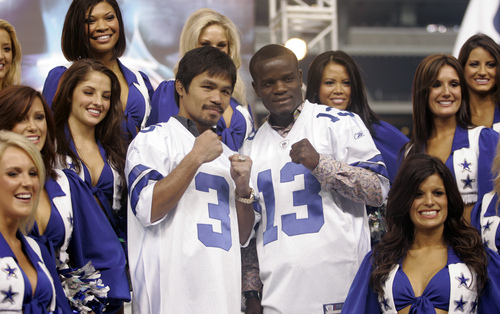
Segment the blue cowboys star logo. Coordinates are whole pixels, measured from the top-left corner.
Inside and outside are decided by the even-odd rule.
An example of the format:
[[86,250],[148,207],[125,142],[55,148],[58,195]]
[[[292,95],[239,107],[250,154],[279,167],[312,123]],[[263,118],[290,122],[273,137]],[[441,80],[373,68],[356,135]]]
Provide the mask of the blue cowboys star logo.
[[466,278],[463,273],[461,273],[461,277],[456,277],[456,279],[460,281],[459,287],[463,286],[468,287],[467,283],[470,279],[471,278]]
[[463,300],[463,295],[462,297],[461,295],[460,300],[454,300],[454,302],[456,305],[455,311],[460,310],[462,312],[464,312],[464,306],[469,302]]
[[17,268],[11,268],[10,265],[7,264],[7,267],[3,268],[2,267],[2,271],[6,273],[7,275],[7,279],[10,279],[11,277],[15,278],[18,276],[15,273],[15,272]]
[[487,248],[489,245],[489,240],[485,238],[483,239],[483,243]]
[[13,292],[12,290],[12,286],[10,286],[8,291],[2,290],[1,291],[4,295],[5,296],[3,300],[2,299],[2,303],[8,302],[12,302],[10,303],[14,304],[14,296],[18,294],[17,292]]
[[472,301],[471,304],[471,313],[475,313],[476,311],[477,305],[477,301]]
[[467,171],[471,172],[470,165],[471,167],[472,163],[468,163],[464,157],[464,162],[459,164],[462,168],[462,172]]
[[464,189],[467,188],[471,188],[472,190],[472,183],[476,181],[475,179],[471,179],[469,173],[467,176],[467,179],[461,179],[461,180],[464,184]]
[[483,227],[484,231],[490,230],[490,227],[493,222],[489,220],[488,221]]
[[391,308],[389,304],[388,305],[389,300],[388,298],[384,298],[382,302],[381,303],[383,306],[385,311],[386,311]]
[[72,162],[71,161],[68,165],[70,170],[72,170],[76,172],[76,164]]

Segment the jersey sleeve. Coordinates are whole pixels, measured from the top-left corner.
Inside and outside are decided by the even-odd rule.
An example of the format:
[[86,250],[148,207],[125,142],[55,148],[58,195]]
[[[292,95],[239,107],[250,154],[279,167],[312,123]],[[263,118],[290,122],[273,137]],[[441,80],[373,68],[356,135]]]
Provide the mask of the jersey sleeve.
[[51,107],[53,100],[54,97],[58,87],[60,79],[64,73],[67,69],[65,66],[58,66],[49,71],[48,75],[44,83],[43,89],[42,93],[49,107]]
[[496,155],[496,149],[499,139],[499,134],[491,129],[489,128],[482,128],[479,138],[479,146],[478,169],[478,200],[482,198],[485,194],[493,190],[493,175],[491,169],[494,159]]
[[381,154],[377,148],[368,130],[358,115],[354,113],[346,111],[338,111],[328,110],[333,108],[327,107],[324,113],[320,113],[315,116],[318,118],[329,118],[332,122],[330,125],[331,134],[330,135],[335,150],[333,158],[337,160],[342,161],[350,165],[360,167],[371,170],[381,176],[388,177],[387,170]]
[[167,122],[169,119],[171,117],[178,114],[179,108],[175,100],[175,80],[169,80],[161,82],[154,92],[151,101],[151,112],[147,122],[145,126],[150,126],[162,122]]
[[162,126],[155,125],[141,131],[130,145],[127,154],[125,172],[129,196],[129,202],[132,212],[144,227],[160,223],[165,217],[151,224],[151,213],[154,184],[165,177],[170,171],[168,165],[169,159],[165,151],[160,151],[154,143],[162,143],[164,140],[153,130]]
[[[370,133],[358,115],[354,113],[346,111],[338,111],[336,115],[342,122],[339,126],[331,130],[335,130],[331,136],[333,139],[335,150],[333,158],[337,160],[342,161],[352,166],[364,168],[374,172],[380,180],[383,198],[385,199],[389,190],[389,182],[387,169],[382,156],[380,152],[377,148]],[[336,120],[331,118],[334,125]],[[330,107],[324,109],[328,112]]]

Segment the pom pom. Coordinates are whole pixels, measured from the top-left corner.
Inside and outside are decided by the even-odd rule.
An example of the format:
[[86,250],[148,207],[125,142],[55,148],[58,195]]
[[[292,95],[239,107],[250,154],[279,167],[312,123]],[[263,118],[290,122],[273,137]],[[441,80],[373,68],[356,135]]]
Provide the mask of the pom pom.
[[77,269],[71,268],[60,270],[60,275],[63,288],[74,313],[101,313],[105,307],[107,295],[110,287],[103,285],[100,272],[95,270],[90,261],[84,267]]

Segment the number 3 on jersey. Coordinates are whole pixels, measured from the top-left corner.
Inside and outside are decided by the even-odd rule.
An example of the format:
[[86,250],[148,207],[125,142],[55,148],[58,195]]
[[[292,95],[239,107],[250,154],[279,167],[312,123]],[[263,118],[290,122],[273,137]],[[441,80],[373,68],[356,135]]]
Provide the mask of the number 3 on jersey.
[[200,172],[195,176],[195,184],[196,190],[204,192],[209,192],[209,189],[213,189],[217,191],[218,204],[208,203],[208,212],[210,218],[220,220],[221,224],[221,232],[213,232],[213,226],[209,224],[198,224],[198,238],[206,247],[216,247],[221,248],[227,251],[231,248],[232,243],[231,236],[231,229],[229,201],[229,186],[225,178]]
[[[292,236],[318,232],[324,224],[324,219],[322,203],[322,199],[319,193],[321,190],[321,185],[317,180],[310,172],[310,171],[301,165],[289,162],[280,170],[280,183],[292,182],[303,177],[304,183],[304,189],[294,191],[290,191],[294,207],[299,206],[306,205],[307,209],[308,217],[298,219],[296,213],[285,214],[281,215],[281,224],[283,232],[288,236]],[[266,208],[266,213],[267,221],[266,228],[263,234],[263,243],[265,245],[278,239],[278,231],[275,222],[275,212],[276,208],[275,189],[273,185],[271,169],[259,173],[257,181],[259,191],[261,191],[263,195]]]

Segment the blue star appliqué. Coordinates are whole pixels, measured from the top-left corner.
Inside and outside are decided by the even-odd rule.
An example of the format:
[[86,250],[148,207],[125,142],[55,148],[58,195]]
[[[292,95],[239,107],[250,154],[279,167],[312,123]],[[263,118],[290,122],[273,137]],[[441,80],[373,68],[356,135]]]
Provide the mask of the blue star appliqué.
[[472,189],[472,183],[476,181],[475,179],[471,179],[469,173],[467,176],[467,179],[461,179],[461,180],[464,184],[464,189],[467,188],[467,187]]
[[18,294],[17,292],[13,292],[12,290],[12,286],[10,286],[8,291],[3,290],[1,291],[5,296],[3,300],[2,299],[2,303],[8,302],[12,302],[10,303],[14,304],[14,300],[13,297]]
[[383,306],[386,311],[391,308],[388,303],[389,299],[388,301],[388,298],[384,298],[382,302],[381,302]]
[[483,239],[483,243],[487,248],[489,244],[489,240],[485,238]]
[[68,164],[70,170],[72,170],[76,172],[76,167],[75,163],[71,162]]
[[470,279],[471,278],[466,278],[463,273],[461,273],[461,277],[456,277],[456,279],[460,281],[459,287],[463,286],[467,287],[467,283]]
[[474,313],[476,310],[477,305],[477,301],[472,301],[471,304],[471,313]]
[[484,231],[490,230],[490,227],[493,222],[489,220],[488,221],[483,227]]
[[470,167],[472,163],[468,163],[465,158],[464,161],[464,162],[459,164],[462,168],[462,172],[467,171],[471,171]]
[[15,272],[17,268],[11,268],[10,265],[8,265],[8,263],[6,268],[2,268],[2,271],[6,273],[7,273],[7,279],[10,279],[11,277],[15,278],[18,276],[15,273]]
[[464,312],[464,306],[469,302],[463,300],[463,296],[461,296],[460,300],[454,300],[454,302],[456,305],[455,311],[460,310],[462,312]]

